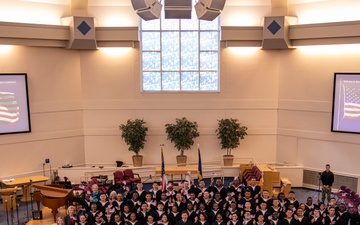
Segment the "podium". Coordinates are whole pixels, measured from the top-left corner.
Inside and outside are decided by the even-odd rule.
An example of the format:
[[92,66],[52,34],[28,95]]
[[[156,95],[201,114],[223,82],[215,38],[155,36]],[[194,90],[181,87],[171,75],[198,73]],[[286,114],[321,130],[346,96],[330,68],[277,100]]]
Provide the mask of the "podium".
[[0,195],[2,195],[2,198],[4,210],[5,211],[15,210],[17,206],[16,201],[16,193],[18,189],[19,188],[16,187],[12,188],[0,189]]

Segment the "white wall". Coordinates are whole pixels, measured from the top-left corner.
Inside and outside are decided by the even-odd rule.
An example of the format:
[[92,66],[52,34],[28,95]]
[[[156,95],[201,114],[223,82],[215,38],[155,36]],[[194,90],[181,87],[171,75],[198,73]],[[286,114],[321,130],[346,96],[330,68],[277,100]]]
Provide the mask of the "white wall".
[[287,161],[302,166],[312,168],[319,168],[323,169],[326,163],[332,164],[332,170],[350,174],[358,174],[360,167],[356,160],[360,154],[359,152],[360,142],[359,136],[355,134],[331,133],[331,126],[332,99],[333,89],[334,72],[359,72],[360,66],[357,60],[359,56],[359,46],[352,46],[350,49],[346,47],[312,47],[302,48],[291,51],[284,51],[280,54],[282,59],[279,64],[281,69],[279,74],[280,78],[279,89],[278,137],[277,160],[279,162]]
[[84,162],[83,119],[81,97],[80,59],[78,51],[69,51],[64,49],[25,47],[13,47],[7,52],[0,52],[0,73],[17,73],[15,72],[27,73],[28,77],[28,83],[31,118],[32,133],[0,135],[0,177],[6,177],[41,171],[46,158],[49,158],[52,165],[57,166],[70,162],[75,164]]
[[[199,123],[200,137],[195,140],[195,145],[192,150],[185,152],[189,157],[189,161],[197,161],[196,144],[200,144],[204,162],[218,159],[224,152],[220,151],[220,146],[215,134],[218,119],[229,117],[238,118],[244,125],[249,126],[249,134],[238,149],[233,152],[238,157],[255,157],[261,161],[270,160],[275,162],[276,154],[276,116],[277,100],[278,70],[276,52],[258,51],[249,53],[245,56],[239,53],[239,49],[222,49],[221,54],[221,92],[217,93],[140,93],[139,54],[138,49],[131,49],[117,56],[110,56],[105,52],[101,50],[94,52],[81,52],[81,60],[84,107],[85,153],[86,163],[90,164],[99,163],[114,163],[118,159],[130,164],[132,152],[127,151],[127,147],[120,137],[118,126],[130,118],[144,118],[149,128],[149,135],[145,148],[141,153],[144,157],[144,164],[160,164],[160,144],[165,143],[165,157],[168,163],[175,163],[175,157],[178,153],[170,142],[166,140],[165,131],[165,124],[174,122],[175,118],[184,116]],[[98,149],[101,149],[101,157],[99,157]]]
[[[54,168],[67,163],[78,164],[115,164],[116,159],[131,164],[131,154],[120,137],[118,126],[130,118],[144,118],[149,128],[148,142],[141,154],[145,155],[144,164],[160,164],[160,144],[165,143],[165,160],[174,164],[177,152],[166,138],[163,125],[176,121],[175,118],[184,116],[198,122],[201,135],[195,142],[201,146],[203,161],[209,161],[217,159],[225,153],[219,150],[219,143],[214,133],[218,119],[228,117],[237,117],[244,125],[249,126],[248,135],[242,142],[239,148],[233,151],[236,157],[253,157],[260,162],[269,161],[287,162],[311,168],[323,168],[324,163],[331,163],[333,170],[348,173],[357,173],[359,167],[355,160],[358,156],[359,140],[358,135],[330,133],[333,72],[359,72],[359,52],[328,52],[328,49],[317,49],[314,54],[299,49],[278,51],[221,47],[220,93],[140,93],[140,67],[139,48],[120,49],[111,53],[102,50],[92,51],[82,51],[52,48],[32,47],[14,47],[7,53],[0,52],[0,72],[28,72],[32,129],[32,133],[0,136],[0,177],[4,178],[41,170],[45,158],[50,158]],[[89,14],[96,17],[100,26],[130,26],[137,25],[139,20],[129,4],[119,5],[112,7],[108,5],[100,6],[94,1],[90,1]],[[254,6],[239,6],[225,9],[222,15],[222,25],[259,25],[262,17],[271,13],[271,6],[266,4]],[[69,7],[59,3],[45,6],[41,3],[18,1],[20,6],[34,12],[35,8],[52,11],[54,15],[48,24],[56,24],[56,19],[69,14]],[[309,5],[295,4],[290,7],[291,15],[302,16]],[[196,145],[186,153],[192,161],[196,161]],[[234,19],[233,15],[244,15],[250,14],[250,20],[245,22],[245,17]],[[46,14],[39,12],[42,21],[46,21]],[[115,18],[115,24],[111,24],[111,15]],[[11,6],[10,0],[1,0]],[[315,10],[311,15],[317,15]]]

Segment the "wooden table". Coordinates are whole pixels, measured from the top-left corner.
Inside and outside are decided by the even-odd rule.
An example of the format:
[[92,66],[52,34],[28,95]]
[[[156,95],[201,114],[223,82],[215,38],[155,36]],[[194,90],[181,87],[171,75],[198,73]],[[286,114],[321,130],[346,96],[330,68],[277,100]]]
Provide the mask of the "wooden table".
[[17,187],[12,188],[0,189],[0,195],[2,195],[2,200],[4,208],[4,212],[5,211],[15,210],[17,206],[16,203],[16,197]]
[[10,188],[15,187],[17,186],[22,188],[23,195],[21,199],[22,202],[31,201],[30,190],[30,185],[31,181],[33,183],[44,182],[48,180],[49,180],[49,178],[45,176],[41,175],[36,175],[38,176],[30,176],[11,179],[11,181],[1,181],[5,186]]
[[[182,179],[182,175],[187,174],[189,171],[191,175],[192,174],[197,174],[198,170],[197,166],[165,166],[165,173],[171,175],[171,180],[173,180],[173,175],[181,175],[181,181]],[[155,172],[156,175],[160,175],[161,173],[162,168],[161,166],[157,166]]]

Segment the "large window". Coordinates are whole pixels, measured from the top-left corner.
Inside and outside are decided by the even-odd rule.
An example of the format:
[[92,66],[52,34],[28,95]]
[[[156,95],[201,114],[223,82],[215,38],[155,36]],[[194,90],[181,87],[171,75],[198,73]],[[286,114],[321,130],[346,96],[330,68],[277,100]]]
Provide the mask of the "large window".
[[146,21],[142,20],[140,29],[141,37],[142,61],[142,91],[219,91],[219,20],[218,18],[213,21],[200,21],[193,12],[192,19],[165,19],[162,12],[162,18],[156,20]]

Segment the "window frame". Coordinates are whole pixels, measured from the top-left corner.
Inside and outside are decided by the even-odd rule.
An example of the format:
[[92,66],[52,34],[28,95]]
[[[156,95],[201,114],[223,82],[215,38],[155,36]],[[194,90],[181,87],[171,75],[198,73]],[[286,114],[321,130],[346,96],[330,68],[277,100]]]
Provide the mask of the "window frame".
[[[215,30],[207,29],[201,30],[201,23],[204,21],[197,19],[197,29],[181,29],[181,19],[176,19],[178,23],[179,29],[169,30],[171,29],[162,29],[162,22],[165,18],[161,16],[159,23],[159,30],[143,30],[143,24],[144,20],[140,19],[140,28],[139,32],[140,36],[140,75],[141,79],[140,85],[140,89],[142,93],[156,93],[171,92],[169,93],[178,92],[184,93],[191,92],[199,93],[214,92],[220,92],[220,34],[221,36],[220,17],[216,18],[217,22],[217,29]],[[179,61],[178,70],[163,70],[163,46],[162,42],[163,34],[167,32],[177,32],[178,42],[179,40],[178,52],[179,56],[178,57]],[[197,47],[197,55],[198,61],[196,70],[183,70],[181,67],[182,60],[181,58],[182,52],[181,48],[182,44],[181,38],[183,34],[188,32],[195,32],[198,40]],[[144,70],[143,66],[144,56],[145,52],[155,52],[159,53],[160,61],[160,66],[159,70]],[[143,33],[150,33],[152,32],[158,32],[160,40],[159,46],[159,50],[143,50]],[[144,90],[144,73],[147,72],[160,73],[160,90]],[[201,33],[208,33],[210,32],[216,32],[217,36],[217,50],[201,50]],[[217,53],[216,57],[217,59],[217,70],[206,69],[208,70],[201,70],[201,53]],[[164,89],[163,77],[165,72],[171,72],[178,73],[179,79],[178,84],[179,88],[175,90],[170,90]],[[203,73],[217,73],[216,80],[216,89],[201,89],[201,79]],[[197,73],[197,89],[185,89],[182,85],[182,76],[184,72],[189,73]]]

